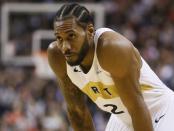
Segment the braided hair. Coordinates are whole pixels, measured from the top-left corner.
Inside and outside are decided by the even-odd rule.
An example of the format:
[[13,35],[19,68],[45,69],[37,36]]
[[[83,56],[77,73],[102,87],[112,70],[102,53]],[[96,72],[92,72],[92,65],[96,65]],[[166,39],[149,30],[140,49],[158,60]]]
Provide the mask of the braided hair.
[[88,25],[86,24],[92,23],[93,25],[93,20],[92,16],[91,16],[89,11],[83,6],[80,5],[76,3],[71,3],[73,4],[65,4],[57,11],[54,21],[55,22],[67,19],[68,18],[75,17],[77,23],[83,27],[85,27]]

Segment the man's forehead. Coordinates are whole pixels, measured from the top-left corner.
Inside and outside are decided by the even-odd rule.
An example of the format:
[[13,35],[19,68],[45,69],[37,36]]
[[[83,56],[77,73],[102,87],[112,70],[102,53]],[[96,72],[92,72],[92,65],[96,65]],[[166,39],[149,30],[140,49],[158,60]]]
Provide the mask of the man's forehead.
[[73,28],[77,25],[75,19],[76,18],[71,18],[67,19],[58,21],[57,20],[54,24],[56,30],[59,29],[69,29]]

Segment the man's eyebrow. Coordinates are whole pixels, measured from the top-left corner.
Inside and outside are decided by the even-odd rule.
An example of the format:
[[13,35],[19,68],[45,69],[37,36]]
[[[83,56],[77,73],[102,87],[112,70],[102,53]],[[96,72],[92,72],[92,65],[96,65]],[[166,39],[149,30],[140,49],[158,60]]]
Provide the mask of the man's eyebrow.
[[65,33],[67,33],[74,32],[72,33],[76,32],[72,29],[68,29],[70,30],[65,30]]
[[[63,31],[65,33],[75,33],[76,31],[72,29],[68,29]],[[58,35],[59,35],[61,31],[57,31],[53,34]]]

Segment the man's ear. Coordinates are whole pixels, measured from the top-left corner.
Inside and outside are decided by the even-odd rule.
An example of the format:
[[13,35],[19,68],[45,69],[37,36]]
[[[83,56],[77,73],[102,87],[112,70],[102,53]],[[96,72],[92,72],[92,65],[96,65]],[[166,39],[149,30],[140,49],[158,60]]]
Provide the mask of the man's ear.
[[94,32],[94,28],[93,24],[88,24],[87,27],[87,31],[89,36],[93,36]]

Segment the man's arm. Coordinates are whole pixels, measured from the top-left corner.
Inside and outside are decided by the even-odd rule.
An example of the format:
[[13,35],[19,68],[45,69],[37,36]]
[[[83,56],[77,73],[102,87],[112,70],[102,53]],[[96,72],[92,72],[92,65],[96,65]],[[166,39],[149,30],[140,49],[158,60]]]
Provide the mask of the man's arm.
[[63,94],[66,101],[67,105],[68,116],[74,131],[94,131],[94,127],[93,125],[92,118],[88,109],[85,103],[85,101],[84,97],[82,93],[71,81],[67,75],[66,70],[66,66],[64,57],[60,51],[58,49],[55,42],[54,42],[52,43],[51,43],[48,49],[48,58],[49,64],[52,69],[56,75],[57,77],[58,82],[60,86],[60,88]]
[[141,91],[139,81],[141,62],[140,56],[136,50],[133,46],[130,41],[129,41],[118,33],[108,32],[107,32],[102,35],[100,39],[99,38],[100,45],[97,50],[98,57],[102,67],[110,73],[114,81],[117,88],[117,90],[123,103],[127,108],[130,115],[132,119],[133,126],[135,131],[153,131],[153,129],[151,117],[148,109],[144,101]]

